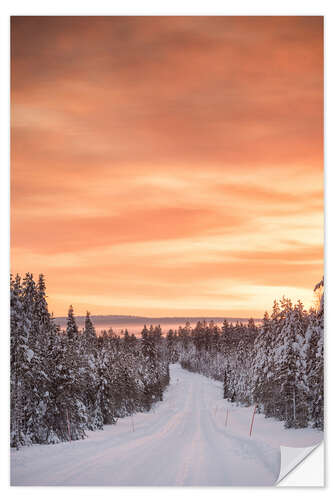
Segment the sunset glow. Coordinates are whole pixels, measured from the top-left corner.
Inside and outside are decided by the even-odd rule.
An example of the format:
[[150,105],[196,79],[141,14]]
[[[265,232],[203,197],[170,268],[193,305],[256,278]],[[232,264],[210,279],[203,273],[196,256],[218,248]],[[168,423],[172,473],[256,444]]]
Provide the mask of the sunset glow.
[[266,309],[270,310],[274,299],[286,295],[311,307],[314,287],[323,274],[323,17],[12,17],[11,184],[11,272],[45,274],[50,310],[63,317],[72,303],[76,314],[124,314],[158,316],[218,316],[261,317]]

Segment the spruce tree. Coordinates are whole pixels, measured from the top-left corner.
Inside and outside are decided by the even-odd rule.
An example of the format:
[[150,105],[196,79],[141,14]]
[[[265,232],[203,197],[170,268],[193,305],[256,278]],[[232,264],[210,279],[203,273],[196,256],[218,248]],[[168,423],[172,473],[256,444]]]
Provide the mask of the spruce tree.
[[73,305],[70,305],[68,312],[67,323],[66,333],[69,340],[73,341],[77,339],[78,335],[78,329],[74,315]]

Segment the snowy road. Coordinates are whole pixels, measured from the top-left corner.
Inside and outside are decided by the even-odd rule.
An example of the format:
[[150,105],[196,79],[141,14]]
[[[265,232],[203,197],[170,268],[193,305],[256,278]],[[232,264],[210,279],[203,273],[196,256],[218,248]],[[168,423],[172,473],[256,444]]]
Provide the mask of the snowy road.
[[[148,413],[142,413],[119,420],[116,425],[105,426],[103,431],[89,432],[86,440],[54,445],[39,445],[11,451],[11,485],[48,485],[105,486],[118,485],[185,486],[206,485],[210,486],[251,485],[272,485],[278,477],[280,468],[280,443],[289,446],[310,446],[322,440],[322,433],[308,429],[302,431],[284,430],[282,424],[260,415],[256,416],[252,438],[248,436],[252,408],[238,408],[222,399],[221,384],[203,376],[185,371],[178,365],[171,365],[171,383],[164,395],[164,400]],[[228,420],[225,426],[227,408]]]

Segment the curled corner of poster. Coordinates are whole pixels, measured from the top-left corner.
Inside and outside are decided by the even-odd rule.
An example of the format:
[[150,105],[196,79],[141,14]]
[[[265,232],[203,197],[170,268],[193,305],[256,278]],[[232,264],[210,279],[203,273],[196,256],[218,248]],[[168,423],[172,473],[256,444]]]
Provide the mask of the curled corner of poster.
[[281,454],[281,462],[279,478],[276,483],[277,486],[300,486],[324,487],[324,442],[321,443],[314,446],[301,448],[280,446]]

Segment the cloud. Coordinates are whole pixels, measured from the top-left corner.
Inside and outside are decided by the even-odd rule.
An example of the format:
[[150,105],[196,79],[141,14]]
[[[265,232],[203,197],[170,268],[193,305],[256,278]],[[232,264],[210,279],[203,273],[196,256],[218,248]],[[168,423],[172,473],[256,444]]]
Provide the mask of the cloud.
[[142,209],[135,212],[126,212],[118,216],[91,216],[79,215],[74,221],[67,217],[34,217],[29,214],[27,218],[22,215],[16,221],[14,216],[12,221],[13,232],[12,243],[13,247],[21,247],[31,250],[43,248],[45,253],[52,253],[60,251],[72,251],[79,250],[83,246],[94,247],[105,246],[125,242],[151,241],[203,234],[208,234],[210,230],[218,229],[223,232],[234,232],[245,223],[245,218],[226,212],[223,216],[223,223],[219,214],[207,210],[178,208],[172,207],[157,209]]
[[106,302],[117,304],[122,311],[148,311],[150,296],[152,310],[192,310],[216,309],[216,282],[220,288],[221,309],[246,311],[255,306],[242,287],[261,287],[256,311],[262,311],[273,298],[274,286],[299,287],[300,295],[322,275],[323,203],[323,17],[112,17],[13,17],[11,21],[11,202],[12,270],[46,272],[50,283],[50,300],[59,314],[65,314],[67,298],[73,294],[86,304],[93,300],[94,312],[106,311]]
[[[244,18],[156,19],[152,18],[35,18],[13,18],[12,49],[12,86],[14,97],[13,109],[23,104],[32,106],[34,115],[64,114],[63,127],[56,121],[55,126],[61,148],[52,152],[56,155],[72,156],[85,149],[88,154],[94,144],[116,162],[148,162],[153,155],[156,162],[201,160],[237,164],[291,162],[297,160],[318,161],[322,154],[322,92],[323,80],[322,57],[322,18]],[[73,144],[75,132],[86,140]],[[51,119],[45,126],[49,130]],[[45,122],[44,116],[38,126]]]

